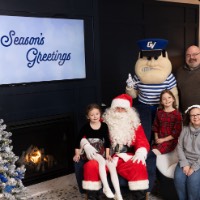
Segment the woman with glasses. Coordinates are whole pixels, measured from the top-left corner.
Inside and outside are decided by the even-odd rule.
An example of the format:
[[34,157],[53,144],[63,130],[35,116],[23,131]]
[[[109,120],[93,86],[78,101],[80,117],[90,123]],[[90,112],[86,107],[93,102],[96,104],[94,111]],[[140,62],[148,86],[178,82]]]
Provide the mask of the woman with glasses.
[[185,65],[177,70],[176,76],[177,84],[179,91],[180,109],[181,111],[185,111],[189,106],[200,103],[200,94],[199,90],[200,86],[200,49],[198,46],[192,45],[186,50],[185,59]]
[[192,105],[184,112],[186,113],[185,117],[184,126],[178,141],[177,149],[178,157],[179,161],[176,167],[174,177],[174,181],[177,192],[179,199],[180,200],[199,200],[200,198],[200,105]]

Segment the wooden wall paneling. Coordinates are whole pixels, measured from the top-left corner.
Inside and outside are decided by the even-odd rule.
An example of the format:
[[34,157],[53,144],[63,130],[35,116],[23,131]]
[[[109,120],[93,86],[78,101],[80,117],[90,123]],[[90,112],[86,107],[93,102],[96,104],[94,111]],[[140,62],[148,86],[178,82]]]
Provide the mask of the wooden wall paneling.
[[[121,2],[107,1],[101,1],[100,8],[100,36],[101,49],[102,93],[102,101],[109,105],[113,97],[125,91],[127,75],[130,71],[134,72],[134,66],[137,59],[138,50],[136,42],[140,39],[152,37],[164,38],[169,40],[169,44],[167,48],[169,56],[173,66],[173,72],[175,72],[177,68],[184,64],[184,52],[189,40],[197,44],[198,39],[197,20],[199,16],[198,11],[198,6],[185,4],[153,1],[141,1],[133,6],[132,1]],[[189,23],[185,22],[186,18]]]
[[102,91],[102,102],[109,105],[111,101],[115,96],[125,92],[126,80],[129,72],[133,73],[133,68],[138,55],[137,46],[136,42],[140,37],[143,31],[142,25],[142,18],[143,20],[142,11],[143,7],[141,1],[124,1],[126,2],[118,1],[106,1],[104,0],[100,2],[100,29],[101,59],[101,71],[102,75],[101,79]]
[[197,45],[198,45],[199,33],[199,9],[196,7],[189,7],[185,8],[185,49],[189,46],[194,44]]

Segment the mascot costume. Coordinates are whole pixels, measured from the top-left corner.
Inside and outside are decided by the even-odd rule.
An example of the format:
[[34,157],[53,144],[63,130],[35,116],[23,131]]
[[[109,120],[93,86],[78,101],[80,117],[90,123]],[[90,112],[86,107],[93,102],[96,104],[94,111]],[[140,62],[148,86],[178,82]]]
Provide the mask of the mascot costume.
[[[137,112],[132,106],[132,97],[126,94],[121,94],[112,100],[111,107],[107,109],[103,115],[103,121],[107,123],[109,129],[109,133],[113,152],[111,161],[107,161],[107,165],[109,168],[109,162],[111,162],[115,164],[117,172],[119,175],[128,181],[128,186],[130,191],[131,199],[136,200],[146,200],[146,191],[149,187],[148,173],[146,167],[146,159],[150,146],[145,134],[142,126]],[[84,179],[82,185],[85,190],[98,190],[102,187],[99,175],[98,165],[97,161],[93,160],[93,156],[97,153],[93,146],[89,144],[89,143],[86,139],[82,139],[81,143],[81,147],[84,149],[89,160],[83,165],[84,171]]]
[[153,139],[151,133],[152,125],[158,105],[159,105],[160,95],[161,92],[166,89],[170,90],[175,96],[177,105],[179,104],[178,97],[178,92],[176,84],[176,80],[174,76],[171,72],[172,72],[172,65],[169,59],[167,54],[166,47],[169,41],[162,39],[145,39],[138,41],[138,45],[140,50],[138,59],[135,65],[135,74],[133,77],[129,74],[127,81],[126,92],[128,94],[133,98],[139,100],[134,105],[137,109],[140,115],[140,118],[149,142]]
[[[179,104],[178,97],[178,92],[176,84],[176,80],[172,73],[172,65],[168,57],[167,53],[166,48],[168,41],[163,39],[152,38],[150,39],[144,39],[138,41],[138,45],[140,50],[138,59],[135,65],[135,74],[133,77],[129,74],[127,81],[126,92],[128,94],[134,98],[134,106],[139,113],[141,121],[143,127],[148,140],[151,146],[153,138],[152,130],[152,126],[158,106],[160,102],[160,94],[163,90],[167,89],[171,91],[175,96],[177,105]],[[152,191],[155,182],[156,176],[156,158],[155,154],[151,151],[149,151],[146,162],[149,178],[149,187],[148,192]]]

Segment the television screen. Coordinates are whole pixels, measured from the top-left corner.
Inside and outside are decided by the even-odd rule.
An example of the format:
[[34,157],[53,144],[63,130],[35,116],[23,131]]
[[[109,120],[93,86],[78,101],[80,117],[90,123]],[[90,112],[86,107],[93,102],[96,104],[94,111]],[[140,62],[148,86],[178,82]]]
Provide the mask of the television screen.
[[86,78],[85,55],[84,38],[84,19],[78,19],[55,18],[41,17],[8,16],[2,14],[0,17],[0,84],[13,84],[39,82],[56,80],[77,79]]

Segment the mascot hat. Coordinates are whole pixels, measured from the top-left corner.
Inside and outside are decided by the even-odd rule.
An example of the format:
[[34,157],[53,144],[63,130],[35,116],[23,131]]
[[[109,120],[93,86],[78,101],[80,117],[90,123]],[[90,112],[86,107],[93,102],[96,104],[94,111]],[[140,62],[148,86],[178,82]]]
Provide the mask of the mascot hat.
[[118,96],[113,99],[111,104],[111,108],[121,107],[122,108],[128,108],[132,107],[132,97],[126,94],[122,94]]
[[143,39],[138,41],[137,43],[141,52],[142,52],[142,55],[147,56],[153,57],[154,56],[159,56],[163,50],[165,50],[168,43],[168,40],[155,38],[151,38],[147,39]]

